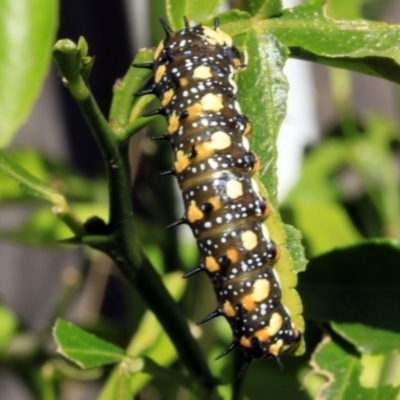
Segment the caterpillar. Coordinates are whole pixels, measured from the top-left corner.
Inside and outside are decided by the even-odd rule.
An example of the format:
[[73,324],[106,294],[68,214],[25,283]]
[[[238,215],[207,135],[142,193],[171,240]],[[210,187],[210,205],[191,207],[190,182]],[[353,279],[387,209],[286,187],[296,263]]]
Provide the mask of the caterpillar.
[[200,266],[185,274],[186,278],[203,271],[207,273],[214,287],[218,304],[217,308],[198,323],[207,322],[217,316],[225,316],[233,332],[233,341],[217,358],[217,360],[239,346],[244,352],[244,363],[241,370],[241,375],[253,359],[273,357],[281,368],[280,354],[294,350],[298,346],[302,335],[291,320],[290,311],[280,302],[282,297],[279,277],[273,266],[279,256],[279,249],[270,237],[267,227],[263,223],[270,212],[269,204],[259,191],[257,183],[252,176],[260,167],[260,159],[250,150],[249,139],[253,127],[248,117],[243,114],[237,101],[237,87],[234,78],[237,71],[244,68],[239,51],[234,47],[232,37],[220,30],[218,18],[214,23],[214,29],[200,25],[191,28],[185,17],[185,28],[174,33],[164,20],[160,19],[166,35],[155,50],[153,62],[133,66],[152,69],[155,75],[152,87],[141,91],[135,95],[154,94],[162,102],[159,108],[144,115],[147,116],[161,114],[167,119],[167,134],[155,138],[169,141],[175,154],[174,168],[161,174],[176,176],[182,193],[185,215],[170,226],[186,223],[190,226],[196,239],[201,257]]

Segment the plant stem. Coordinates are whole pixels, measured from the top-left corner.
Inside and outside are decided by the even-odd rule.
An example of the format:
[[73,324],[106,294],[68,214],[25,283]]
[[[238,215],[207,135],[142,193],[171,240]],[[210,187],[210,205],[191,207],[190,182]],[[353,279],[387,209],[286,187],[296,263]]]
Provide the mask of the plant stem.
[[[79,68],[72,63],[81,61],[75,55],[80,51],[78,47],[73,48],[70,41],[64,40],[58,42],[55,47],[54,56],[55,62],[69,89],[79,106],[99,146],[104,159],[109,185],[110,206],[109,223],[112,232],[106,241],[90,243],[89,239],[83,241],[107,253],[115,262],[125,277],[137,290],[156,316],[173,342],[183,362],[186,366],[194,380],[200,381],[207,392],[209,398],[215,395],[214,387],[216,382],[208,368],[201,351],[197,343],[192,336],[185,318],[170,295],[165,288],[160,277],[142,251],[139,241],[133,227],[133,215],[130,196],[131,190],[126,140],[118,142],[118,134],[106,121],[82,76],[75,74]],[[114,114],[123,123],[127,123],[125,116]],[[130,101],[128,96],[120,94],[121,98]],[[115,104],[112,110],[116,110]],[[63,43],[67,44],[64,49]]]

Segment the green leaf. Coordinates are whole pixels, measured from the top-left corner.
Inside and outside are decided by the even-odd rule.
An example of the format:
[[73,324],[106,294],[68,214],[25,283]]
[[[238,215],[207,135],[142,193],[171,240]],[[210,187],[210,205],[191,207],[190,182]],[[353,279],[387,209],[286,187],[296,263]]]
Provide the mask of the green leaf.
[[131,374],[125,363],[122,363],[117,366],[115,375],[112,384],[112,386],[108,395],[107,400],[132,400],[131,378]]
[[[290,214],[292,223],[301,230],[306,240],[306,245],[309,255],[315,256],[340,246],[348,246],[358,243],[362,238],[345,210],[338,202],[338,194],[336,188],[332,183],[332,178],[339,170],[347,165],[349,144],[337,139],[329,139],[307,154],[300,179],[285,201],[284,210]],[[316,221],[324,221],[323,225],[314,222]]]
[[387,353],[400,349],[400,332],[394,332],[376,328],[360,324],[338,323],[333,323],[332,328],[341,336],[355,346],[360,353],[374,354]]
[[248,65],[245,71],[240,74],[240,81],[239,100],[244,113],[250,117],[253,127],[253,133],[251,141],[252,147],[261,159],[262,166],[261,173],[263,182],[268,189],[269,193],[268,197],[275,207],[277,206],[277,193],[276,160],[277,156],[276,141],[281,124],[286,114],[286,107],[288,84],[282,70],[287,57],[287,50],[278,43],[272,35],[250,29],[247,36],[246,45],[249,55]]
[[[46,206],[37,209],[26,219],[22,225],[17,228],[12,230],[0,231],[0,237],[15,241],[29,245],[40,246],[50,246],[59,245],[58,241],[63,240],[71,235],[70,228],[57,218],[51,210]],[[108,216],[108,207],[106,203],[73,203],[74,212],[84,221],[95,215],[107,221]]]
[[21,167],[6,155],[3,150],[0,149],[0,171],[17,182],[18,185],[27,193],[32,196],[49,201],[54,204],[60,204],[66,202],[60,194],[52,187],[37,178]]
[[51,47],[56,33],[58,10],[58,2],[54,0],[0,0],[0,107],[1,111],[0,126],[0,147],[7,146],[19,127],[25,120],[42,85],[44,77],[48,69],[51,52]]
[[[358,244],[362,238],[354,226],[344,208],[334,202],[313,200],[304,198],[300,198],[291,204],[292,220],[293,224],[301,231],[306,240],[308,255],[313,256],[319,255],[338,247],[341,247]],[[323,221],[323,224],[316,223],[316,221]]]
[[399,392],[400,380],[400,356],[399,352],[400,344],[400,333],[374,328],[360,324],[351,324],[335,323],[331,326],[338,334],[348,341],[353,344],[362,355],[361,362],[363,369],[360,381],[362,385],[371,388],[376,388],[385,384],[395,386]]
[[397,388],[398,392],[400,392],[400,362],[399,364],[400,356],[398,350],[397,350],[390,353],[374,355],[362,354],[360,361],[363,369],[360,378],[360,382],[362,386],[370,388],[376,388],[383,385],[390,385]]
[[329,139],[316,148],[309,152],[306,157],[304,162],[302,174],[296,186],[290,193],[285,203],[291,207],[299,199],[306,201],[327,202],[335,202],[337,199],[335,188],[332,184],[330,179],[334,173],[344,166],[346,159],[346,145],[343,141],[336,139]]
[[377,389],[370,389],[361,386],[359,379],[362,370],[360,360],[357,356],[352,353],[346,351],[329,338],[325,338],[316,351],[312,363],[315,373],[320,374],[327,377],[327,382],[320,386],[320,390],[315,398],[334,400],[360,399],[383,400],[395,399],[399,391],[398,389],[391,386],[381,386]]
[[[143,125],[148,124],[151,118],[140,118],[146,107],[152,100],[152,96],[145,96],[135,100],[135,97],[131,95],[138,91],[151,75],[151,71],[144,68],[135,68],[131,66],[122,80],[117,81],[113,88],[113,98],[109,116],[110,125],[121,141],[125,140],[142,127]],[[134,63],[139,64],[151,62],[153,58],[154,50],[140,49],[134,58]],[[134,125],[129,128],[126,127],[130,123]]]
[[183,17],[186,16],[191,24],[197,24],[203,21],[214,17],[223,0],[191,1],[193,0],[166,0],[166,11],[168,19],[172,29],[176,31],[183,28],[184,24],[183,21]]
[[[25,170],[29,170],[32,175],[43,182],[49,181],[49,174],[43,166],[43,161],[37,151],[26,149],[17,149],[9,152],[9,157],[16,165],[24,165]],[[16,184],[15,180],[9,179],[9,176],[0,173],[0,202],[17,201],[26,200],[30,196]]]
[[64,356],[84,369],[94,368],[108,364],[119,362],[124,360],[125,356],[124,350],[85,331],[69,322],[58,318],[53,330],[53,336],[58,346],[57,351]]
[[362,17],[362,7],[366,0],[329,0],[325,5],[326,14],[331,18],[336,19],[348,19],[348,20],[360,18]]
[[28,194],[41,199],[49,201],[53,205],[52,212],[69,227],[70,230],[79,236],[83,235],[85,231],[82,223],[72,211],[69,207],[64,196],[62,195],[55,189],[46,183],[38,179],[12,160],[0,148],[0,171],[17,182],[22,189]]
[[[13,164],[23,165],[25,171],[27,171],[37,179],[42,182],[52,182],[56,186],[62,188],[63,192],[67,193],[68,197],[76,200],[89,202],[90,201],[104,203],[108,201],[108,196],[106,183],[105,179],[101,178],[96,179],[83,177],[69,166],[57,161],[51,159],[44,155],[39,153],[36,149],[23,148],[7,149],[7,159],[12,160]],[[6,175],[0,174],[0,202],[25,200],[29,198],[25,192],[11,179]]]
[[[177,353],[172,343],[160,325],[153,313],[147,311],[143,317],[140,324],[127,349],[126,353],[134,357],[146,355],[146,357],[156,360],[159,365],[166,367],[177,359]],[[177,302],[182,296],[186,287],[187,282],[183,279],[181,272],[177,272],[164,275],[163,280],[168,290]],[[133,393],[138,393],[153,377],[147,373],[137,373],[132,381],[132,386]],[[119,372],[117,367],[111,375],[97,400],[107,400],[111,389]]]
[[252,25],[252,21],[251,16],[248,12],[236,9],[232,9],[219,15],[220,25],[222,30],[232,36],[235,40],[235,45],[238,46],[242,45],[242,41],[245,39],[245,35],[248,29],[250,29]]
[[391,25],[381,22],[362,20],[336,20],[329,17],[325,14],[325,0],[314,0],[290,9],[285,9],[281,17],[258,20],[258,16],[251,17],[242,12],[241,18],[237,18],[230,23],[223,23],[223,30],[235,37],[235,42],[239,44],[243,36],[251,29],[261,32],[268,32],[275,36],[281,43],[290,48],[290,56],[296,58],[360,72],[400,83],[400,48],[398,44],[400,40],[400,25]]
[[[345,139],[330,138],[307,154],[303,167],[301,178],[286,200],[285,208],[290,214],[292,218],[291,222],[301,230],[306,238],[309,252],[313,256],[329,250],[335,247],[351,245],[359,241],[361,236],[344,207],[340,206],[340,200],[354,199],[342,184],[340,171],[350,169],[352,173],[358,177],[366,194],[380,220],[381,229],[370,232],[369,236],[383,232],[386,236],[399,237],[400,205],[400,199],[396,175],[391,172],[395,169],[395,159],[392,153],[391,144],[394,138],[394,130],[390,123],[381,118],[371,117],[363,119],[363,132],[356,128]],[[355,219],[362,220],[361,231],[366,233],[371,216],[360,210]],[[319,220],[325,224],[314,224]]]
[[279,15],[282,10],[282,4],[281,0],[248,0],[244,3],[248,3],[247,5],[250,10],[252,14],[257,16],[257,18],[266,18]]
[[385,239],[375,239],[355,246],[335,250],[315,258],[310,261],[306,272],[300,274],[299,290],[304,304],[305,313],[309,318],[324,321],[359,323],[383,329],[394,331],[400,331],[400,320],[393,317],[393,313],[385,310],[395,310],[400,309],[400,241]]
[[[151,359],[155,359],[160,366],[168,366],[177,359],[177,353],[171,341],[161,327],[154,314],[150,312],[146,312],[135,335],[128,347],[127,351],[128,355],[139,356],[145,355]],[[168,290],[177,302],[182,296],[187,285],[186,281],[182,279],[182,274],[179,272],[166,275],[163,280]],[[141,388],[152,378],[147,374],[139,374],[132,383],[133,393],[138,393]]]
[[275,35],[282,43],[291,48],[291,56],[298,58],[356,71],[398,82],[400,82],[400,49],[398,45],[400,38],[400,25],[391,25],[381,22],[361,20],[335,20],[328,17],[323,6],[324,0],[309,1],[294,8],[284,10],[282,18],[260,21],[259,26]]
[[[304,322],[301,316],[302,310],[302,304],[297,292],[293,289],[297,283],[297,276],[295,272],[303,270],[305,266],[304,250],[300,242],[301,235],[293,228],[285,226],[279,217],[277,202],[277,181],[275,161],[277,157],[276,141],[279,129],[286,112],[286,104],[288,85],[282,71],[287,54],[286,49],[279,44],[272,35],[258,31],[249,30],[245,44],[249,54],[249,60],[247,68],[240,76],[239,101],[243,109],[244,114],[249,116],[253,126],[253,134],[251,142],[252,148],[260,158],[263,166],[258,180],[260,184],[260,191],[270,204],[271,212],[266,221],[271,237],[279,247],[281,255],[274,267],[280,277],[282,289],[282,301],[291,311],[293,321],[300,331],[304,331]],[[301,346],[298,351],[299,355],[304,350]]]
[[400,198],[398,180],[396,176],[393,172],[396,168],[396,160],[392,152],[392,141],[395,140],[395,130],[385,118],[371,117],[365,119],[363,133],[348,141],[344,150],[348,164],[357,172],[358,176],[362,179],[364,187],[381,218],[383,229],[384,236],[399,237],[400,233]]

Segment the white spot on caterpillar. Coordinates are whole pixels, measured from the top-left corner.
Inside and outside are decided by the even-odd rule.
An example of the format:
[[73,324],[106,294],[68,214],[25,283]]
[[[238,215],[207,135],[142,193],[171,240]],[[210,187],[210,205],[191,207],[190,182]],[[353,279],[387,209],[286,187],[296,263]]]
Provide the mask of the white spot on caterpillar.
[[208,162],[212,169],[216,169],[218,168],[218,164],[215,160],[210,158],[208,161]]

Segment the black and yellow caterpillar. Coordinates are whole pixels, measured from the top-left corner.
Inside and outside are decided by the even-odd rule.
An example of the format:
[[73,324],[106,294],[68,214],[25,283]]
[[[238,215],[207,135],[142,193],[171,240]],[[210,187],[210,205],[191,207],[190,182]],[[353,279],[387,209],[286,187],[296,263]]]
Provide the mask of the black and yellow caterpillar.
[[145,115],[162,114],[168,120],[167,134],[158,138],[167,140],[171,143],[175,156],[174,168],[166,173],[176,176],[182,192],[185,210],[184,217],[172,225],[183,223],[189,224],[197,241],[201,259],[199,267],[184,276],[188,277],[200,271],[205,271],[213,284],[218,303],[217,309],[200,322],[204,322],[218,316],[225,316],[233,331],[233,341],[217,358],[221,357],[237,347],[241,347],[245,354],[244,370],[253,358],[274,357],[281,366],[280,355],[297,347],[301,339],[301,334],[292,321],[289,310],[281,303],[281,290],[279,277],[273,266],[280,254],[263,221],[268,216],[270,208],[252,176],[261,166],[256,155],[250,150],[248,138],[252,131],[251,121],[242,112],[236,99],[237,87],[234,78],[236,71],[243,67],[240,55],[230,36],[219,29],[218,18],[213,29],[200,25],[191,28],[185,18],[185,29],[175,32],[161,19],[167,37],[156,48],[153,62],[134,66],[150,68],[155,72],[154,83],[150,89],[142,91],[136,95],[155,94],[161,102],[160,108]]

